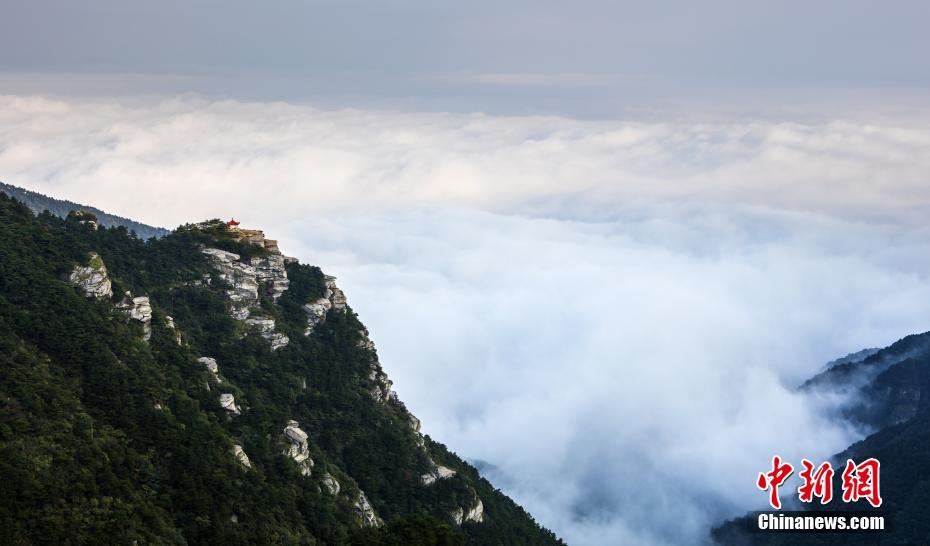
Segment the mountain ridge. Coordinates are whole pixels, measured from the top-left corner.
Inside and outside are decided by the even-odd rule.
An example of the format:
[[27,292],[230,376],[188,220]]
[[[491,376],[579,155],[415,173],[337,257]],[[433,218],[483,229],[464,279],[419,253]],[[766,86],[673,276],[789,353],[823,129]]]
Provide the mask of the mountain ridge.
[[28,206],[36,214],[40,214],[45,210],[62,218],[67,217],[70,212],[78,212],[85,211],[94,215],[99,224],[106,227],[124,227],[131,232],[135,232],[140,238],[146,239],[154,237],[162,237],[171,232],[167,229],[152,226],[123,217],[107,213],[97,208],[51,197],[40,193],[6,183],[0,182],[0,191]]
[[[930,445],[930,332],[907,335],[883,349],[867,349],[844,358],[802,384],[799,391],[839,394],[847,400],[834,418],[851,425],[865,428],[869,434],[828,459],[834,468],[842,469],[848,458],[858,462],[873,457],[881,462],[881,491],[883,502],[880,508],[873,508],[863,500],[848,504],[835,499],[828,505],[799,503],[790,493],[785,509],[804,511],[832,511],[851,510],[885,517],[887,531],[875,533],[762,533],[754,531],[755,519],[751,514],[722,523],[712,531],[712,538],[720,545],[827,545],[924,544],[930,536],[930,519],[923,508],[930,499],[927,487],[930,483],[930,450],[925,446]],[[841,472],[837,471],[833,478],[833,491],[842,491]],[[794,492],[789,486],[784,492]]]
[[35,215],[24,205],[2,194],[0,203],[0,418],[0,473],[10,494],[0,496],[0,541],[7,543],[60,543],[137,542],[157,544],[563,544],[557,537],[442,444],[419,432],[420,424],[393,392],[369,335],[333,278],[280,252],[259,230],[244,230],[217,220],[182,226],[164,236],[144,240],[129,236],[126,227],[102,227],[82,216]]

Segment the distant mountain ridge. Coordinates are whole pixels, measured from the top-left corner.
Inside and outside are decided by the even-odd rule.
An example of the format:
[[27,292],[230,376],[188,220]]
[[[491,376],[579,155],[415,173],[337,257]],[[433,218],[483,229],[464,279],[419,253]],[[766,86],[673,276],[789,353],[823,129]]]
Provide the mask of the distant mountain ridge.
[[[848,458],[858,462],[873,456],[881,462],[880,487],[884,504],[877,510],[862,501],[848,505],[835,499],[828,505],[800,505],[790,486],[782,489],[787,495],[786,510],[871,511],[885,515],[887,531],[879,533],[754,533],[755,517],[745,516],[729,521],[713,530],[713,538],[720,545],[816,545],[927,544],[930,536],[930,515],[925,511],[930,499],[930,332],[907,336],[880,350],[868,349],[837,360],[826,370],[810,379],[800,387],[801,391],[843,395],[848,401],[836,418],[874,432],[830,458],[834,469],[841,469]],[[842,491],[840,470],[833,477],[833,492]]]
[[138,237],[145,239],[163,237],[170,233],[169,229],[147,225],[130,219],[107,213],[97,208],[65,200],[61,200],[19,187],[0,182],[0,191],[16,199],[24,204],[36,214],[40,214],[46,210],[55,215],[64,218],[72,211],[86,211],[94,214],[97,218],[99,224],[105,227],[124,227],[128,230],[136,233]]

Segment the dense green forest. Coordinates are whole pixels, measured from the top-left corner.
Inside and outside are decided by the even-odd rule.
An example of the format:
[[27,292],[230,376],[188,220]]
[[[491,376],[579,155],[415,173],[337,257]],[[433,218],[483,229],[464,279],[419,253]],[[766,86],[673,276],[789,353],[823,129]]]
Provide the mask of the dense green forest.
[[[882,350],[866,352],[860,359],[839,362],[803,385],[801,389],[825,393],[840,392],[848,396],[850,401],[837,417],[875,432],[832,458],[833,467],[841,469],[848,458],[858,462],[873,456],[881,462],[880,489],[883,502],[880,508],[873,508],[864,501],[848,504],[835,499],[829,504],[799,505],[796,501],[786,508],[792,510],[860,511],[866,514],[885,515],[885,532],[783,533],[767,533],[749,532],[755,524],[755,517],[749,516],[728,522],[713,531],[716,542],[723,545],[841,545],[845,546],[878,544],[895,545],[930,544],[930,517],[926,508],[930,499],[930,372],[930,332],[908,336]],[[842,492],[841,471],[837,471],[833,479],[833,492]]]
[[[24,205],[0,193],[0,544],[561,544],[555,536],[443,445],[419,434],[402,402],[372,396],[381,369],[364,328],[349,306],[341,313],[332,308],[308,336],[305,304],[327,295],[327,280],[318,268],[287,260],[288,289],[275,302],[263,285],[257,312],[276,321],[275,329],[290,341],[275,351],[253,326],[230,316],[229,285],[201,250],[206,246],[258,257],[263,251],[226,235],[221,225],[208,229],[189,224],[163,237],[143,239],[123,227],[100,228],[49,213],[35,215]],[[113,296],[91,298],[74,282],[75,269],[98,261],[105,265]],[[291,419],[305,432],[312,465],[309,474],[286,453],[289,443],[283,432]],[[150,340],[139,321],[126,319],[124,291],[151,300]],[[456,472],[426,485],[421,477],[439,464]],[[367,524],[358,504],[363,491],[377,517]],[[217,401],[221,393],[233,394],[239,410],[235,415]],[[218,374],[197,361],[201,357],[216,359]],[[461,517],[480,502],[484,514]],[[247,455],[248,467],[237,457],[235,448]]]
[[35,213],[40,214],[46,210],[57,216],[64,218],[72,211],[87,211],[95,216],[101,225],[108,227],[124,227],[133,232],[138,236],[144,239],[168,235],[169,230],[162,228],[150,226],[130,219],[107,213],[99,209],[65,200],[61,200],[5,183],[0,182],[0,191],[28,206]]

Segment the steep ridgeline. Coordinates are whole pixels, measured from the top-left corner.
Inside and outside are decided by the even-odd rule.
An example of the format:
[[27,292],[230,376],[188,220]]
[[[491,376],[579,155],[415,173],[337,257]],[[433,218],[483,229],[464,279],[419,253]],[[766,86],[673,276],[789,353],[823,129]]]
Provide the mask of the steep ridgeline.
[[[718,543],[729,545],[778,545],[801,544],[847,545],[886,544],[926,544],[930,535],[930,515],[925,511],[930,498],[930,332],[908,336],[881,350],[870,349],[837,361],[825,371],[802,385],[802,390],[827,396],[842,395],[848,402],[836,417],[871,432],[869,436],[833,457],[831,461],[836,472],[833,485],[834,495],[842,491],[841,474],[847,458],[858,462],[873,456],[881,462],[880,488],[883,501],[880,511],[886,518],[887,531],[882,533],[784,534],[762,534],[745,532],[755,521],[745,518],[726,523],[713,532]],[[874,510],[862,500],[856,504],[847,504],[836,499],[825,507],[818,504],[800,506],[795,501],[787,510]]]
[[281,254],[276,244],[257,231],[241,230],[219,221],[184,226],[164,237],[142,241],[117,228],[95,227],[79,216],[34,215],[24,206],[0,194],[0,528],[0,544],[558,544],[562,542],[444,446],[421,434],[419,420],[404,408],[379,363],[374,345],[333,278]]
[[151,226],[125,218],[107,213],[99,209],[64,200],[54,198],[22,188],[0,182],[0,191],[23,203],[35,213],[40,214],[45,211],[65,219],[73,210],[83,213],[92,224],[107,227],[123,227],[131,232],[135,232],[138,237],[145,239],[156,237],[162,237],[170,233],[167,229]]

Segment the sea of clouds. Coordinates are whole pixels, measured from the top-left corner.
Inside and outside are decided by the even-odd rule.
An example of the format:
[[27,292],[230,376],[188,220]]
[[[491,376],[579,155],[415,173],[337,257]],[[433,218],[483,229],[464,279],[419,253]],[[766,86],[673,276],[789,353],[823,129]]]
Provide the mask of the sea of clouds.
[[80,99],[0,96],[0,180],[160,226],[231,215],[279,240],[283,251],[335,274],[377,344],[382,363],[427,433],[470,460],[481,461],[497,484],[571,544],[701,544],[713,524],[766,503],[753,482],[775,452],[793,461],[828,457],[863,435],[826,418],[836,399],[803,397],[792,389],[835,357],[930,328],[930,125],[836,120],[801,123],[755,119],[722,119],[719,123],[582,121],[563,118],[316,109],[305,105],[219,101],[193,96]]

